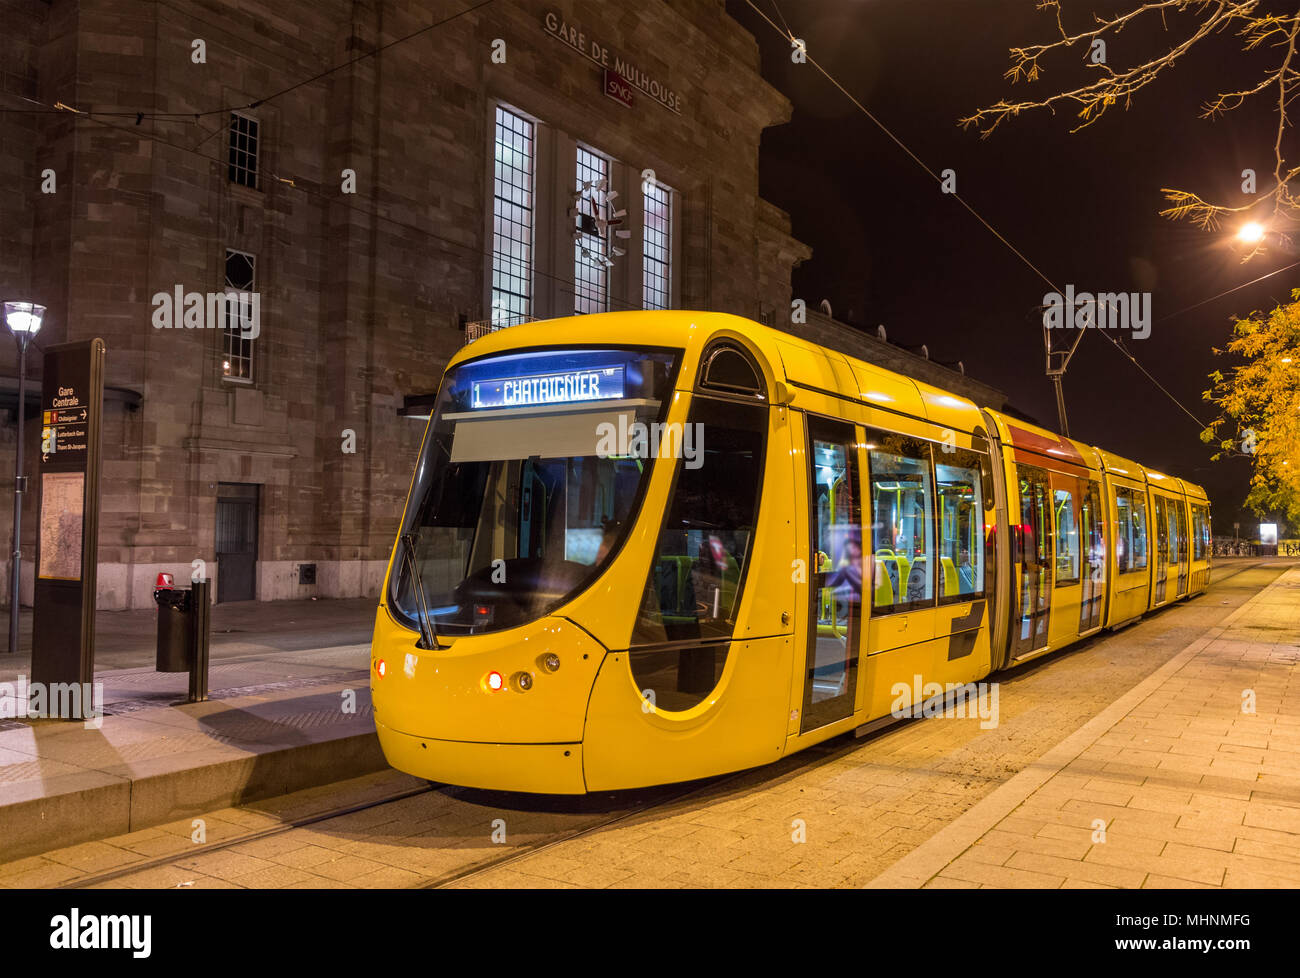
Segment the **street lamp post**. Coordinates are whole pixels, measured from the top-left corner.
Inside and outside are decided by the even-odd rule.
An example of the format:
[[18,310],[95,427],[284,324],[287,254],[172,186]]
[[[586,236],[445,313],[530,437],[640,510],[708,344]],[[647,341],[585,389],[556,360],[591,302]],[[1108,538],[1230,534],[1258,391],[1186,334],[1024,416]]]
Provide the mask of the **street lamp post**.
[[6,301],[4,305],[5,323],[16,340],[19,356],[16,448],[10,620],[9,625],[9,653],[17,653],[19,644],[20,580],[21,562],[21,512],[26,479],[23,474],[23,435],[25,420],[25,367],[27,346],[40,329],[46,307],[31,302],[17,301]]

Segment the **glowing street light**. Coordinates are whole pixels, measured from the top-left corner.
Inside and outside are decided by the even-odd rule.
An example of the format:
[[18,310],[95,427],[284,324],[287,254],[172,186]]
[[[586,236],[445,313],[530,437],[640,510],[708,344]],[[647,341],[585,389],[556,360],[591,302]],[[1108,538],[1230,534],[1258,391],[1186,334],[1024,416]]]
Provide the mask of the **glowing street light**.
[[1253,245],[1258,244],[1263,240],[1268,230],[1261,224],[1257,222],[1248,222],[1240,228],[1237,234],[1237,238],[1240,242]]
[[9,642],[9,653],[16,653],[18,649],[20,577],[21,567],[21,512],[26,480],[23,474],[23,433],[25,421],[25,368],[27,347],[41,327],[46,307],[27,301],[5,301],[4,306],[5,324],[13,335],[19,351],[19,384],[18,388],[13,537]]

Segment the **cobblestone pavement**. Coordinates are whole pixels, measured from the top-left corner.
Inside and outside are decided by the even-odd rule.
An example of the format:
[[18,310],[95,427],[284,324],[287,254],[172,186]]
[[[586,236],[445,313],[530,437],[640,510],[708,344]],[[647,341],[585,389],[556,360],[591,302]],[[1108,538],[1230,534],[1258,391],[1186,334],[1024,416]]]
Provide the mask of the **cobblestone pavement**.
[[[393,771],[204,817],[208,847],[259,832],[274,833],[213,851],[199,851],[190,820],[0,865],[0,886],[92,885],[146,887],[393,887],[437,882],[462,887],[863,886],[895,871],[894,885],[1165,885],[1169,882],[1297,886],[1296,862],[1263,855],[1263,847],[1291,846],[1291,860],[1300,855],[1300,797],[1295,790],[1300,701],[1293,687],[1300,569],[1261,594],[1289,564],[1221,564],[1209,594],[1057,655],[1001,674],[1000,724],[984,731],[976,718],[911,720],[862,739],[842,737],[767,767],[693,785],[573,799],[510,795],[445,787],[280,832],[285,824],[423,786]],[[1237,731],[1243,688],[1256,689],[1259,713]],[[1108,843],[1080,848],[1094,818],[1107,820]],[[1127,705],[1157,672],[1157,685]],[[1209,867],[1236,854],[1246,862]]]
[[1300,567],[1291,570],[1062,743],[874,881],[873,886],[973,887],[1294,888],[1300,885],[1300,591]]

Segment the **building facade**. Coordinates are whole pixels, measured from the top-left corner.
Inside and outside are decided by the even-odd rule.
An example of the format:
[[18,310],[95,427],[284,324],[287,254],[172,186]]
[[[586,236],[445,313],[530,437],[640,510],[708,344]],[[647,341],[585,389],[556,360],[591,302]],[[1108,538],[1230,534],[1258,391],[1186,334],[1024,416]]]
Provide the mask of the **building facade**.
[[[756,40],[726,15],[721,0],[509,2],[357,0],[19,0],[7,7],[3,107],[0,117],[0,298],[32,299],[48,307],[40,345],[101,337],[108,346],[98,583],[100,608],[146,607],[159,570],[187,580],[195,568],[214,578],[219,601],[378,594],[423,428],[402,411],[436,387],[447,358],[486,324],[626,308],[707,308],[759,318],[790,307],[790,268],[810,253],[791,236],[786,215],[757,197],[761,131],[788,120],[790,103],[760,78]],[[30,600],[37,511],[29,493],[24,515],[24,592]],[[35,475],[41,423],[28,410],[26,472]],[[15,428],[9,420],[0,468],[12,472]],[[15,351],[0,343],[0,374],[16,375]],[[0,492],[0,523],[12,519],[10,494]],[[11,380],[0,395],[17,405]]]

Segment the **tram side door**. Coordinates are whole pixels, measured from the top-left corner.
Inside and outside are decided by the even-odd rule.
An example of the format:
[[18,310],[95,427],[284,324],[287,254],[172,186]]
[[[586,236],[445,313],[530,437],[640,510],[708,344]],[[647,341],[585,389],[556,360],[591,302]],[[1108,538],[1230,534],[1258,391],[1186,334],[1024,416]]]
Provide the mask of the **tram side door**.
[[810,603],[801,733],[850,716],[854,710],[862,617],[863,543],[861,538],[860,491],[856,438],[853,425],[809,415],[807,445],[810,522],[809,586]]
[[1079,630],[1081,634],[1101,626],[1105,589],[1105,565],[1106,551],[1103,530],[1103,513],[1101,502],[1100,483],[1092,480],[1080,480],[1080,484],[1085,490],[1082,500],[1082,517],[1080,531],[1080,539],[1086,560],[1081,601]]
[[1015,659],[1047,647],[1052,589],[1052,538],[1051,493],[1047,471],[1032,466],[1018,465],[1020,520],[1015,536],[1019,575],[1017,617],[1013,624],[1011,658]]
[[1170,503],[1175,541],[1175,551],[1177,566],[1177,585],[1176,596],[1181,597],[1187,594],[1189,579],[1189,563],[1190,549],[1188,539],[1187,516],[1187,506],[1184,501],[1180,500]]
[[1169,530],[1166,499],[1162,496],[1155,496],[1155,521],[1157,532],[1154,605],[1158,606],[1166,600],[1166,589],[1168,570]]

